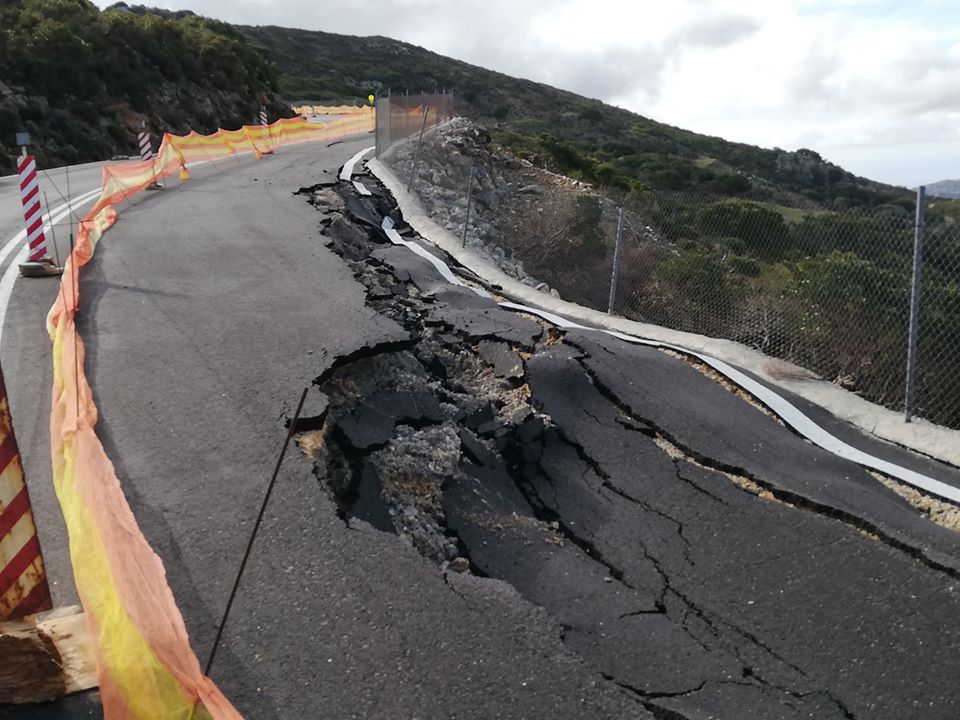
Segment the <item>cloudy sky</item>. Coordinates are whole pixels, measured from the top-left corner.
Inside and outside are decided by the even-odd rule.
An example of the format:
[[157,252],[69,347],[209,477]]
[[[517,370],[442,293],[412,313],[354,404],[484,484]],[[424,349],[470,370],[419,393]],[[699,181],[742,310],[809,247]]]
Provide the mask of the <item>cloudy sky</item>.
[[960,176],[960,2],[949,0],[556,0],[260,0],[136,0],[165,8],[185,9],[240,24],[281,25],[360,35],[386,35],[498,71],[545,82],[618,105],[672,125],[767,147],[810,148],[860,175],[907,186]]

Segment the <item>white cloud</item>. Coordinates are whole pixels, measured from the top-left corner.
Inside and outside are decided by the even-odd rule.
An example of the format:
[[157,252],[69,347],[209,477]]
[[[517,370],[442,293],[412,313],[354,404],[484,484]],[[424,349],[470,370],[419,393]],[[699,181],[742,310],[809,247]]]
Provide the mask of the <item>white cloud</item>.
[[201,14],[247,24],[274,24],[364,35],[378,34],[402,39],[457,58],[610,101],[671,125],[765,146],[812,147],[855,172],[907,185],[960,175],[960,130],[960,6],[952,0],[918,0],[908,4],[892,0],[674,0],[668,4],[646,0],[526,0],[522,5],[512,0],[388,0],[308,2],[304,0],[153,0],[167,9],[187,6]]

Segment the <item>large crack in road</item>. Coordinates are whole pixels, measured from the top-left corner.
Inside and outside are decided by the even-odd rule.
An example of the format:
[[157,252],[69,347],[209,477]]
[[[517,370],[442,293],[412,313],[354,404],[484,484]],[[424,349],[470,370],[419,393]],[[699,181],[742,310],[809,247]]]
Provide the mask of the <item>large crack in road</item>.
[[664,353],[587,333],[564,333],[531,317],[506,312],[468,288],[447,285],[428,263],[383,238],[378,220],[389,213],[405,228],[382,188],[368,199],[343,184],[303,190],[319,211],[331,249],[349,262],[373,310],[403,326],[409,339],[376,345],[335,361],[317,381],[323,409],[300,428],[299,440],[348,527],[396,534],[445,574],[464,573],[507,582],[530,602],[545,609],[561,630],[563,644],[657,718],[885,718],[958,716],[960,694],[954,683],[958,655],[957,536],[931,525],[862,469],[817,449],[687,364]]

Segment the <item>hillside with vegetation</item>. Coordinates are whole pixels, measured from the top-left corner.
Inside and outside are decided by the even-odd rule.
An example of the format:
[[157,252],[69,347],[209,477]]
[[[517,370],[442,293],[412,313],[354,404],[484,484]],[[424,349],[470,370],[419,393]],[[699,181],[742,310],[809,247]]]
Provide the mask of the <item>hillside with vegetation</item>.
[[904,188],[896,188],[857,177],[808,150],[789,152],[726,141],[663,124],[628,111],[543,84],[512,77],[445,57],[416,46],[382,37],[358,37],[284,28],[242,26],[237,28],[277,61],[280,92],[297,99],[364,98],[371,92],[416,93],[446,87],[455,93],[457,112],[489,126],[495,139],[535,163],[593,183],[627,189],[651,188],[672,191],[704,191],[765,200],[796,207],[828,205],[840,208],[892,204],[912,208],[912,194]]
[[[573,195],[531,214],[531,226],[497,227],[507,217],[525,216],[493,207],[486,219],[498,238],[495,244],[567,298],[605,310],[617,215],[608,209],[625,203],[632,225],[624,251],[618,312],[636,319],[735,340],[795,362],[880,403],[902,409],[915,205],[915,192],[858,177],[809,150],[766,149],[689,132],[575,94],[452,60],[412,45],[380,37],[361,38],[271,27],[240,27],[241,32],[276,59],[280,92],[292,98],[311,100],[362,98],[371,93],[453,90],[456,112],[484,124],[495,143],[539,168],[582,180],[603,191],[596,195]],[[926,211],[929,242],[924,263],[918,414],[947,425],[960,426],[960,374],[944,359],[960,334],[960,214],[951,202],[932,199]],[[456,176],[449,164],[440,164],[438,178]],[[543,245],[547,224],[552,228],[550,248]]]
[[136,153],[136,133],[144,121],[153,132],[213,131],[219,126],[235,128],[251,120],[264,97],[275,115],[290,112],[278,97],[276,72],[267,55],[229,25],[185,13],[168,13],[118,4],[103,12],[87,0],[7,0],[0,4],[0,173],[13,170],[15,132],[26,131],[31,134],[33,152],[42,168]]

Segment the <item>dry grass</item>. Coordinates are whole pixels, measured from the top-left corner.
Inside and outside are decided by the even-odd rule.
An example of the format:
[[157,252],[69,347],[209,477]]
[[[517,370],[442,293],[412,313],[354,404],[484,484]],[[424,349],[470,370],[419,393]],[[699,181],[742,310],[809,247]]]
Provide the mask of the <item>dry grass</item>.
[[521,516],[514,513],[507,515],[488,513],[472,513],[467,516],[468,520],[476,526],[501,533],[518,532],[523,533],[530,530],[542,533],[545,543],[562,546],[564,541],[557,522],[546,523],[531,517]]
[[658,447],[674,460],[680,460],[703,469],[720,474],[742,489],[761,498],[779,503],[791,508],[795,506],[778,499],[768,490],[749,478],[713,468],[701,463],[662,435],[658,434],[654,440]]
[[326,434],[324,430],[316,430],[299,434],[294,438],[297,444],[306,457],[315,462],[319,461],[326,451],[325,440]]
[[870,470],[870,474],[884,485],[903,498],[932,522],[955,532],[960,532],[960,507],[948,501],[929,496],[912,487],[880,473]]
[[766,363],[763,367],[763,372],[769,377],[774,380],[789,381],[802,381],[815,379],[815,375],[809,371],[781,360],[774,359]]
[[661,352],[686,363],[710,379],[722,386],[730,392],[760,411],[782,426],[784,425],[783,421],[767,407],[761,403],[752,395],[706,364],[694,358],[672,350],[660,348]]
[[551,346],[563,343],[565,333],[559,329],[551,327],[547,332],[547,337],[543,344],[546,346]]
[[442,494],[440,485],[431,478],[399,471],[392,471],[388,469],[380,472],[384,496],[393,496],[404,502],[411,502],[421,508],[434,512],[439,512],[442,508],[441,498]]

